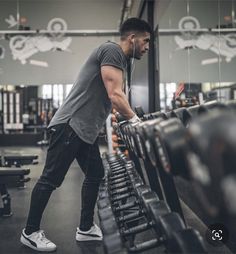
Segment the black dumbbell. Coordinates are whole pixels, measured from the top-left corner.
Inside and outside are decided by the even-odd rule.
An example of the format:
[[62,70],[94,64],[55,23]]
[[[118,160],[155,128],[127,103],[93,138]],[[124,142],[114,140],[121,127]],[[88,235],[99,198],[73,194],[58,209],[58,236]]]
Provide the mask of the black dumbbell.
[[115,192],[117,191],[115,190],[119,190],[119,192],[123,192],[120,190],[123,188],[132,188],[133,183],[137,181],[141,181],[143,182],[140,176],[136,174],[137,175],[134,175],[130,176],[130,179],[128,179],[125,181],[119,183],[113,184],[115,183],[108,183],[107,186],[108,184],[108,188],[110,192],[110,193]]
[[[212,217],[212,210],[214,210],[214,217],[226,213],[228,205],[225,205],[224,197],[224,193],[226,189],[226,186],[223,187],[222,180],[226,175],[235,173],[236,161],[235,152],[236,146],[235,133],[236,119],[235,114],[230,111],[218,110],[214,109],[208,114],[203,115],[197,119],[189,126],[188,133],[189,141],[192,149],[188,153],[186,158],[188,162],[192,176],[194,180],[196,193],[196,197],[199,197],[199,202],[201,203],[205,213]],[[201,195],[204,195],[204,200],[202,199]],[[218,186],[222,186],[221,188],[216,187]]]
[[[151,191],[145,191],[145,192],[141,194],[142,195],[136,197],[141,205],[133,212],[129,213],[125,215],[120,216],[116,216],[116,218],[115,218],[118,224],[121,224],[130,220],[135,219],[141,218],[149,213],[149,208],[148,204],[152,202],[159,201],[159,199],[156,193]],[[100,220],[101,221],[111,218],[114,216],[114,211],[112,207],[110,207],[108,206],[103,209],[100,209],[98,212]]]
[[133,175],[137,175],[137,173],[135,169],[134,168],[134,167],[127,168],[129,167],[127,167],[123,172],[112,176],[108,176],[108,178],[107,178],[110,183],[117,182],[117,181],[121,181],[122,179],[127,180],[125,179],[130,178],[130,176],[132,177]]
[[133,162],[129,160],[130,161],[125,161],[127,162],[122,165],[114,167],[111,167],[112,170],[110,171],[115,170],[113,171],[117,170],[114,168],[118,167],[118,170],[125,168],[130,168],[134,167],[134,166]]
[[120,165],[124,164],[126,160],[126,156],[122,153],[121,154],[118,150],[117,154],[110,159],[111,158],[107,158],[108,163],[111,165],[111,164],[115,164],[119,163]]
[[178,118],[184,126],[188,126],[187,125],[194,116],[198,114],[199,105],[195,105],[185,109],[187,108],[178,108],[172,111],[171,112],[171,118]]
[[109,189],[107,188],[111,189],[110,190],[118,188],[120,188],[124,185],[129,185],[131,181],[132,182],[133,182],[135,178],[141,178],[135,170],[128,170],[128,172],[121,177],[117,178],[116,178],[112,180],[110,178],[106,177],[101,184],[100,183],[99,190]]
[[[128,170],[125,166],[122,166],[118,167],[114,168],[116,169],[110,168],[108,172],[108,177],[116,176],[117,175],[126,173],[129,169],[128,167]],[[132,169],[133,171],[133,166]]]
[[152,115],[151,119],[159,119],[157,118],[165,120],[168,119],[168,115],[167,117],[166,113],[159,111],[157,112],[151,113],[151,117]]
[[[164,208],[162,212],[160,212],[160,204],[164,204],[163,202],[154,202],[149,204],[151,214],[153,221],[148,223],[155,228],[157,234],[156,238],[151,239],[142,243],[138,244],[128,248],[128,252],[141,252],[164,244],[166,248],[168,253],[206,253],[204,245],[202,239],[198,233],[192,229],[186,229],[184,224],[180,216],[176,213],[168,212],[168,209],[166,209],[165,205],[162,207]],[[127,235],[138,233],[148,228],[147,224],[142,224],[122,232],[124,236]],[[115,225],[114,228],[114,232],[117,238],[119,234]],[[108,243],[107,249],[113,248],[112,243]],[[104,239],[108,236],[112,235],[112,231],[108,234],[104,234]],[[193,244],[191,247],[189,242],[190,238],[193,242]],[[191,250],[191,252],[186,252],[187,250]],[[123,243],[120,247],[123,248]],[[115,247],[118,248],[118,246]]]
[[[144,193],[151,191],[150,187],[146,185],[141,185],[137,187],[136,188],[134,191],[135,191],[135,195],[134,195],[130,197],[135,199],[133,200],[135,201],[127,202],[124,204],[120,204],[115,202],[111,203],[111,201],[109,197],[106,197],[98,199],[97,203],[98,207],[98,209],[101,209],[112,205],[114,212],[119,211],[126,210],[124,209],[129,209],[130,204],[132,208],[132,204],[135,203],[134,206],[137,204],[139,204],[139,196],[140,196]],[[127,208],[125,207],[128,206]]]
[[[115,192],[111,193],[106,189],[107,190],[101,191],[99,192],[99,196],[98,199],[101,200],[99,199],[109,198],[111,203],[114,203],[119,201],[124,200],[130,197],[135,195],[136,193],[136,188],[143,185],[144,184],[142,180],[138,177],[134,179],[133,180],[131,183],[131,187],[126,189],[125,194],[124,191],[124,187],[121,192],[116,191],[117,195],[115,195]],[[124,194],[120,194],[123,193],[124,193]]]
[[[154,227],[154,229],[158,229],[158,233],[156,237],[152,239],[128,248],[128,252],[139,252],[156,247],[160,246],[161,244],[165,243],[166,240],[170,235],[173,229],[170,230],[169,227],[171,223],[174,223],[175,228],[174,230],[178,231],[184,229],[185,227],[182,221],[178,215],[174,213],[170,213],[167,205],[162,201],[153,200],[153,202],[150,202],[148,206],[149,211],[148,216],[152,218],[152,219],[140,225],[127,229],[119,228],[114,216],[108,219],[101,222],[101,228],[103,232],[104,238],[105,239],[113,234],[120,238],[122,243],[125,239],[126,236],[133,235],[144,231],[150,228],[150,227]],[[114,247],[112,241],[111,243],[107,242],[106,249],[111,249]],[[167,213],[172,215],[167,218],[163,217],[162,221],[160,222],[161,216],[165,216]],[[150,213],[155,209],[154,216]],[[164,228],[163,226],[161,230],[160,223],[164,224]],[[120,247],[123,248],[123,243]],[[116,245],[116,250],[118,247]]]
[[122,182],[122,180],[126,181],[128,179],[133,176],[136,176],[137,174],[136,170],[132,169],[133,170],[129,170],[124,172],[120,174],[118,174],[114,176],[108,176],[107,178],[107,182],[109,182],[110,184],[114,184],[112,183],[116,184]]
[[108,192],[109,197],[112,199],[113,196],[121,194],[126,193],[132,192],[134,188],[138,186],[143,184],[143,183],[142,179],[138,176],[134,176],[126,182],[125,186],[124,186],[120,184],[113,185],[109,185],[109,182],[106,187],[105,185],[103,188],[100,188],[99,195],[99,196],[102,195],[104,196],[105,195],[101,193],[104,191],[104,192]]
[[208,102],[204,103],[206,104],[202,104],[199,106],[199,110],[198,112],[199,114],[206,113],[210,111],[215,109],[222,110],[228,109],[227,105],[217,101],[210,101]]
[[155,144],[154,142],[156,152],[163,169],[166,173],[170,173],[173,175],[179,175],[189,180],[191,178],[189,169],[188,164],[186,161],[186,154],[190,149],[187,138],[187,130],[182,124],[180,120],[176,118],[171,119],[167,120],[154,127],[155,137]]
[[139,129],[137,130],[139,135],[143,136],[144,144],[147,152],[146,153],[152,165],[155,167],[157,166],[157,160],[154,148],[154,141],[155,143],[154,136],[154,126],[158,125],[162,120],[162,119],[158,118],[160,119],[156,119],[149,121],[148,121],[141,125]]

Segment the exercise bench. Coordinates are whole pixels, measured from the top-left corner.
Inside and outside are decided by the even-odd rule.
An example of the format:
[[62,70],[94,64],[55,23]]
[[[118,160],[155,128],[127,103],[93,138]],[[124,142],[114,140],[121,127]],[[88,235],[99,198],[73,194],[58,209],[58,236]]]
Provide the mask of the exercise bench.
[[19,167],[23,165],[29,165],[38,164],[37,158],[38,160],[38,155],[5,155],[3,156],[2,157],[3,167],[10,167],[12,166]]

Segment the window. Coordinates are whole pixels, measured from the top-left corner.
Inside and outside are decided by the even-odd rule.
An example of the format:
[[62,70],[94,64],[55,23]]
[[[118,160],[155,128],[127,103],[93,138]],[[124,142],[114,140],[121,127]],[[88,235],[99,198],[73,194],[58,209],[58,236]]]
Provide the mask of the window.
[[54,84],[53,87],[53,106],[55,107],[59,107],[63,102],[63,85],[61,84]]
[[50,84],[45,84],[44,86],[43,84],[42,91],[42,95],[43,99],[51,99],[52,97],[52,85]]

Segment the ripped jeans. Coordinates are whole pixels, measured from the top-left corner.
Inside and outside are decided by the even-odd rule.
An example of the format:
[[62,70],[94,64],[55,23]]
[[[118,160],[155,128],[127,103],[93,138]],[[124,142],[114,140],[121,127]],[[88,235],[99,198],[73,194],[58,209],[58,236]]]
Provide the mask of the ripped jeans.
[[97,141],[92,145],[85,142],[79,138],[67,122],[66,124],[59,124],[51,127],[49,131],[50,135],[50,141],[43,173],[36,184],[32,192],[30,207],[26,228],[26,232],[31,233],[39,230],[42,216],[47,204],[53,190],[61,185],[70,166],[74,159],[76,159],[85,176],[81,193],[82,205],[80,221],[80,229],[84,231],[89,230],[93,223],[94,210],[97,198],[99,185],[104,175],[104,171],[98,147]]

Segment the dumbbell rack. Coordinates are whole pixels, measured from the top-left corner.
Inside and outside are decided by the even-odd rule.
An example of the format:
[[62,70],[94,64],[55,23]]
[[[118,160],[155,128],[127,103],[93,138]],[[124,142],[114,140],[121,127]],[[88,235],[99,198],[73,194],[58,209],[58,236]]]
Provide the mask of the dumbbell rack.
[[[156,193],[151,190],[149,186],[145,185],[142,179],[137,172],[132,161],[128,160],[125,155],[118,151],[116,155],[103,154],[103,161],[105,172],[105,177],[99,188],[98,207],[98,214],[104,239],[104,249],[107,254],[142,252],[149,249],[156,248],[165,248],[168,254],[176,250],[180,253],[206,253],[202,239],[198,232],[190,228],[187,228],[178,213],[172,212],[166,203],[160,200]],[[140,235],[145,234],[146,241],[140,242]],[[139,243],[135,240],[138,239]]]

